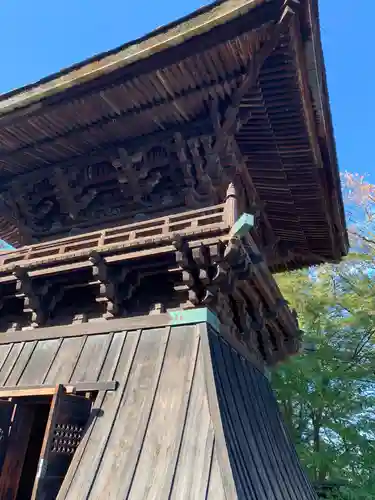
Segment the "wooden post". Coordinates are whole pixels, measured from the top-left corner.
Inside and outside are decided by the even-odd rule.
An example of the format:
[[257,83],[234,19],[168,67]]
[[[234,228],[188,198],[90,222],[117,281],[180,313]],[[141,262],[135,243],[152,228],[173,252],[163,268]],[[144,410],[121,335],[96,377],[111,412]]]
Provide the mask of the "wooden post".
[[224,217],[225,221],[230,228],[234,225],[238,218],[238,202],[236,189],[234,183],[230,183],[227,190],[225,202]]

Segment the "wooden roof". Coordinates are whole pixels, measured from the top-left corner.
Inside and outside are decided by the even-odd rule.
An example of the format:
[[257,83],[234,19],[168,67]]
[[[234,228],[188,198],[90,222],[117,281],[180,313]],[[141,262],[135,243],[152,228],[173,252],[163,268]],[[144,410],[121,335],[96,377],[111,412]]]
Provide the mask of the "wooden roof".
[[139,328],[127,329],[124,321],[124,329],[116,332],[89,334],[83,325],[80,333],[69,337],[69,329],[57,328],[54,335],[44,334],[44,329],[39,330],[39,339],[21,341],[21,337],[0,345],[0,386],[5,387],[42,386],[61,383],[69,384],[118,381],[117,391],[98,393],[89,426],[75,454],[57,500],[84,498],[127,498],[131,500],[142,500],[158,498],[209,500],[239,499],[276,500],[282,498],[313,500],[315,496],[298,462],[278,413],[276,402],[266,378],[206,323],[186,325],[163,326],[150,316],[149,323],[145,323],[146,317],[139,322]]
[[[3,95],[0,99],[0,181],[5,188],[15,176],[19,179],[31,172],[47,171],[53,166],[67,167],[100,163],[122,145],[134,152],[144,142],[158,143],[166,135],[193,127],[204,130],[209,102],[214,98],[226,103],[244,76],[252,54],[268,38],[268,26],[278,20],[284,4],[282,0],[227,0],[210,5],[182,20],[160,29],[141,39],[63,71],[34,84]],[[304,246],[311,253],[327,259],[337,259],[347,251],[347,238],[319,30],[317,0],[301,0],[298,15],[263,65],[257,84],[241,101],[241,109],[252,109],[251,119],[235,135],[257,192],[276,235],[285,241]],[[0,219],[0,230],[3,238],[15,244],[19,242],[17,225],[5,217]],[[310,257],[303,264],[317,263]],[[290,5],[297,6],[297,2],[290,0]]]

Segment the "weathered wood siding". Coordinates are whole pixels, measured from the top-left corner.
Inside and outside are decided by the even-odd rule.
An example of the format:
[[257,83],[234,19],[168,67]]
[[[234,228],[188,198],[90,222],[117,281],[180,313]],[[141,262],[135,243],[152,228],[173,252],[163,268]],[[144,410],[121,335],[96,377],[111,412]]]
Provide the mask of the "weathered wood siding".
[[312,500],[317,498],[314,491],[301,467],[282,420],[278,406],[268,380],[264,376],[211,329],[209,335],[210,352],[225,439],[228,446],[228,452],[238,496],[238,499],[275,500]]
[[5,386],[104,381],[117,380],[119,384],[116,391],[99,393],[83,440],[75,455],[59,494],[58,500],[102,499],[215,500],[308,500],[316,498],[300,467],[295,453],[288,440],[268,381],[212,330],[207,330],[206,324],[165,327],[25,342],[0,345],[0,385]]
[[225,498],[216,461],[214,434],[205,393],[202,360],[199,354],[200,337],[197,327],[179,327],[154,329],[116,334],[113,342],[117,341],[117,364],[113,377],[121,383],[118,390],[98,398],[97,403],[98,416],[93,422],[88,432],[89,437],[80,450],[83,455],[76,457],[58,499],[118,499],[123,498],[134,499],[160,498],[187,499],[208,498],[213,500]]

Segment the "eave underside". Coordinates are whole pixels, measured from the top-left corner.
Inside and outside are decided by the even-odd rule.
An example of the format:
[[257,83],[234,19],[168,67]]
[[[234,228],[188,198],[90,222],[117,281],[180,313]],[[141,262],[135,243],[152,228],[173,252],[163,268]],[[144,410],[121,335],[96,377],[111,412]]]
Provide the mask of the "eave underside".
[[[53,166],[65,167],[72,165],[83,167],[109,161],[119,145],[134,153],[144,143],[156,144],[177,131],[188,130],[191,125],[206,122],[213,99],[219,101],[224,108],[243,79],[251,57],[269,36],[269,23],[277,19],[279,10],[260,7],[240,18],[236,37],[229,25],[228,32],[233,37],[208,46],[207,35],[202,35],[201,49],[195,46],[193,56],[186,41],[179,55],[174,48],[170,64],[165,63],[147,71],[147,64],[134,78],[121,69],[104,79],[102,84],[81,95],[77,95],[77,89],[67,90],[59,102],[43,103],[29,115],[14,117],[5,115],[0,121],[0,177],[5,184],[15,178],[26,181],[31,172],[47,172]],[[320,124],[322,117],[315,113],[313,98],[307,86],[300,21],[306,31],[305,10],[298,21],[291,24],[288,32],[282,36],[276,48],[263,66],[256,84],[240,103],[241,112],[252,114],[235,136],[264,211],[276,236],[305,256],[289,267],[297,267],[326,260],[336,260],[346,252],[346,237],[337,167],[330,159],[328,141]],[[16,246],[19,242],[18,230],[11,220],[3,218],[0,223],[3,238]],[[243,28],[247,17],[260,23],[258,29],[249,32]]]

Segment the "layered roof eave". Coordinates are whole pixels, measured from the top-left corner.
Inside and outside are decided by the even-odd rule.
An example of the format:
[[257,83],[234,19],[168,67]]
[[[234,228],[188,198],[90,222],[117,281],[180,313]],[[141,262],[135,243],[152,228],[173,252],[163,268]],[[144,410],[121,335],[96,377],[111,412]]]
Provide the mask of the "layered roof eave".
[[[172,59],[181,58],[197,44],[197,40],[215,39],[209,35],[211,31],[224,33],[221,38],[230,37],[234,26],[241,26],[246,22],[246,31],[250,31],[254,16],[258,16],[254,11],[269,13],[264,17],[275,16],[283,2],[279,0],[224,0],[205,7],[184,18],[157,30],[140,39],[108,52],[104,53],[46,78],[38,82],[0,96],[0,125],[7,126],[16,122],[22,123],[35,113],[44,113],[46,108],[70,101],[70,97],[84,96],[94,88],[99,92],[102,82],[115,81],[117,74],[136,75],[140,72],[148,72],[149,65],[147,61],[157,61],[157,65],[164,64],[164,58],[173,53]],[[333,131],[325,80],[325,70],[319,33],[319,20],[317,16],[317,0],[306,0],[303,11],[309,13],[309,19],[305,19],[306,24],[304,28],[307,38],[313,45],[312,56],[309,60],[309,85],[315,107],[320,120],[321,132],[320,136],[328,151],[324,169],[332,182],[337,199],[327,207],[327,212],[336,211],[340,238],[341,254],[346,254],[348,245],[345,229],[345,218],[334,142]],[[326,200],[329,196],[329,190],[324,192]],[[221,43],[212,40],[212,44]],[[7,221],[7,226],[6,230],[11,222]],[[321,76],[320,82],[317,74]]]
[[0,96],[0,117],[19,109],[34,105],[44,99],[65,91],[71,88],[96,79],[104,75],[146,59],[169,48],[180,45],[197,36],[208,32],[218,26],[240,17],[261,4],[269,2],[271,0],[220,0],[172,23],[166,25],[140,38],[110,51],[101,53],[84,61],[62,70],[32,84],[11,91]]
[[339,219],[341,220],[344,231],[343,246],[343,255],[347,254],[349,250],[349,242],[348,235],[346,231],[346,219],[343,200],[337,154],[332,119],[332,114],[330,106],[326,75],[327,75],[321,38],[320,34],[321,30],[318,0],[308,0],[308,10],[309,22],[311,30],[310,58],[308,53],[309,49],[305,49],[306,61],[311,63],[311,69],[309,72],[309,85],[312,91],[315,104],[319,110],[323,126],[326,145],[331,166],[332,178],[337,199],[337,205]]

